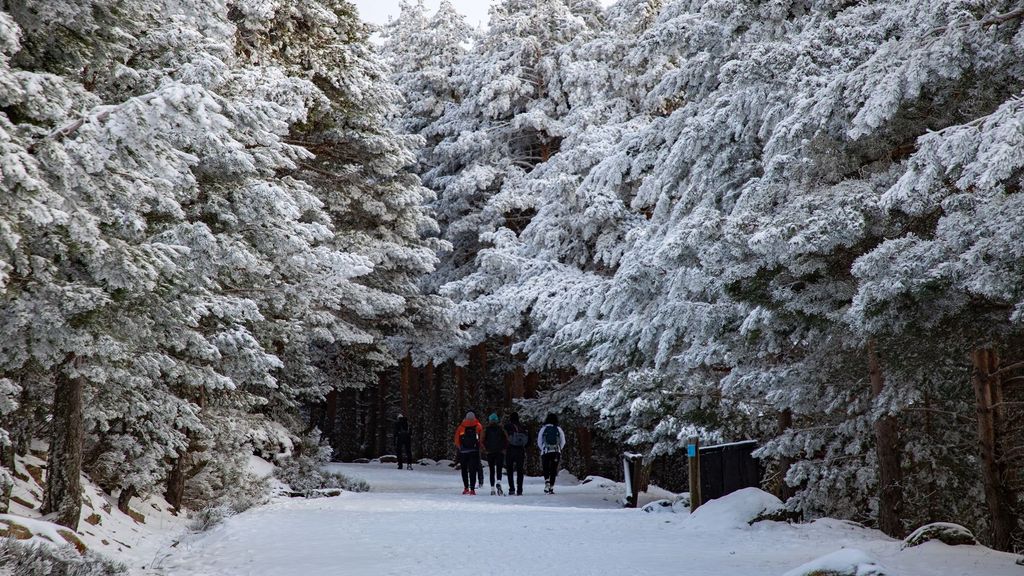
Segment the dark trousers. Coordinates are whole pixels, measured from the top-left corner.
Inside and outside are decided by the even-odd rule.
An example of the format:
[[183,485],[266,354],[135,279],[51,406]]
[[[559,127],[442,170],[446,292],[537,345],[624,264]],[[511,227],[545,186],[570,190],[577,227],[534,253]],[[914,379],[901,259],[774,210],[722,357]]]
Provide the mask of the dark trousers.
[[403,466],[403,457],[405,463],[410,465],[412,464],[411,439],[408,438],[404,439],[400,438],[396,440],[396,450],[399,467]]
[[495,486],[495,479],[497,476],[497,483],[501,483],[502,472],[505,462],[504,453],[491,453],[487,455],[490,483],[491,488]]
[[467,488],[475,489],[477,482],[476,482],[478,474],[482,476],[481,462],[479,452],[461,452],[459,455],[460,465],[464,487]]
[[546,482],[553,486],[554,486],[558,471],[560,460],[560,452],[550,452],[542,455],[542,463],[543,475]]
[[515,493],[522,494],[525,471],[525,451],[511,449],[507,452],[506,459],[508,487],[509,494]]

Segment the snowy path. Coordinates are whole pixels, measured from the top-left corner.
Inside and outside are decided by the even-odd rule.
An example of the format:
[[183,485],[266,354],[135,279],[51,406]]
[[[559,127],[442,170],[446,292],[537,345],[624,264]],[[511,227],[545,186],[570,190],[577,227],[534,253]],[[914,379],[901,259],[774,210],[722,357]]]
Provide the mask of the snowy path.
[[330,498],[279,502],[236,516],[184,548],[163,573],[176,576],[299,576],[327,574],[351,576],[435,576],[461,574],[540,576],[613,575],[777,576],[809,560],[844,547],[857,547],[877,557],[896,576],[1021,576],[1023,569],[1013,565],[1013,557],[978,547],[947,547],[936,542],[905,551],[880,533],[832,520],[797,526],[769,522],[743,528],[700,526],[685,514],[650,514],[618,508],[610,491],[595,482],[577,486],[559,486],[559,495],[543,496],[538,479],[528,479],[525,497],[461,496],[457,473],[446,469],[399,471],[388,465],[336,465],[341,472],[370,481],[374,492]]

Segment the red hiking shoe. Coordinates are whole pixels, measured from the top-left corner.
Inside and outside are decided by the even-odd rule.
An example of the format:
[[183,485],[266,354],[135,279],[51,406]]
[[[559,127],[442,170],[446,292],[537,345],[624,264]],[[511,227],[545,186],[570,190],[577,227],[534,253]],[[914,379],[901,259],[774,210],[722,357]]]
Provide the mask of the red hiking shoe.
[[470,494],[470,490],[467,488],[465,488],[462,493],[463,495],[467,495]]
[[469,494],[472,495],[476,495],[476,493],[475,489],[470,489]]

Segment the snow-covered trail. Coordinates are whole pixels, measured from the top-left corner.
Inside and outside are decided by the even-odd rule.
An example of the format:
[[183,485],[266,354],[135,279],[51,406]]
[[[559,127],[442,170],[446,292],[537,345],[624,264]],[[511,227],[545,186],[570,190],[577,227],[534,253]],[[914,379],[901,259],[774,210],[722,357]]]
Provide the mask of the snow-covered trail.
[[281,501],[232,518],[182,549],[163,567],[165,574],[187,576],[297,576],[328,574],[351,576],[484,574],[553,575],[596,575],[777,576],[807,561],[847,546],[869,551],[894,573],[903,576],[1020,576],[1021,568],[1013,565],[1012,557],[979,547],[947,547],[936,542],[901,552],[898,543],[876,532],[831,519],[799,526],[768,522],[740,528],[700,524],[685,514],[651,514],[618,508],[612,490],[601,482],[559,487],[558,495],[543,496],[539,479],[529,479],[524,497],[462,496],[458,473],[443,467],[407,471],[372,465],[335,465],[339,471],[371,482],[373,492],[321,499]]

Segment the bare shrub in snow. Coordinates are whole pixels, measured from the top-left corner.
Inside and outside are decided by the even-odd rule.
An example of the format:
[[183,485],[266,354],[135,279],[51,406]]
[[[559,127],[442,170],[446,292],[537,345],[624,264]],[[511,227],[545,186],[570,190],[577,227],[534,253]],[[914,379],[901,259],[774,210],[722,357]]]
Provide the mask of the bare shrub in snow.
[[327,471],[325,467],[331,460],[332,450],[329,446],[320,442],[319,431],[315,430],[303,438],[300,449],[295,456],[283,461],[275,472],[277,478],[291,487],[294,491],[305,493],[307,497],[317,496],[315,491],[325,489],[340,489],[356,492],[367,492],[370,488],[366,481],[352,479],[340,473]]

